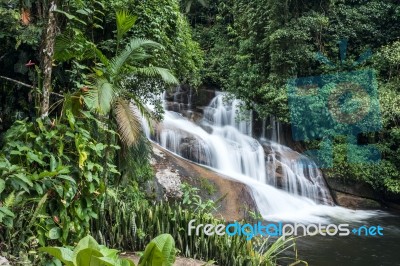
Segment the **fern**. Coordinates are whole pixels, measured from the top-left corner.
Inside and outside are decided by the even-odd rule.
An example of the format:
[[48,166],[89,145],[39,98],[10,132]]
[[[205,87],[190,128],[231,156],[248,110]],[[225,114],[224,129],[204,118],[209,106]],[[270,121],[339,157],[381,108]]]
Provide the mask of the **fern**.
[[16,197],[15,196],[15,191],[12,191],[7,197],[4,201],[3,204],[4,207],[8,208],[12,208],[15,202]]

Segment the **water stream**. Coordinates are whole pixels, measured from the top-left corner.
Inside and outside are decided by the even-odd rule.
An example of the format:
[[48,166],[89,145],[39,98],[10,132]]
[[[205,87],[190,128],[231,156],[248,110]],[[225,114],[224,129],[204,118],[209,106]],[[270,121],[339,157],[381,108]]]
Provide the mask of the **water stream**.
[[349,220],[357,221],[366,219],[377,214],[377,212],[369,211],[356,211],[334,206],[332,200],[321,173],[315,166],[314,162],[306,157],[279,143],[279,125],[273,120],[271,124],[277,128],[269,141],[263,136],[258,140],[252,137],[252,112],[242,113],[239,120],[238,114],[240,102],[236,100],[226,100],[224,93],[218,93],[204,110],[203,119],[196,124],[179,113],[165,110],[164,120],[157,127],[154,134],[150,136],[149,129],[145,130],[149,137],[165,148],[180,156],[211,168],[215,171],[245,184],[250,188],[259,211],[264,219],[272,221],[311,222],[327,222],[333,219],[345,217]]

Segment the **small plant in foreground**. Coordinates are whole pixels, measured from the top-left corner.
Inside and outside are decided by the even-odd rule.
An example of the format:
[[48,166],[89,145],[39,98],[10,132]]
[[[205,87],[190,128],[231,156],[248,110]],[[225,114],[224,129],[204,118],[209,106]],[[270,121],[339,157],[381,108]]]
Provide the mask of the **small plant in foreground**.
[[[67,266],[135,266],[134,262],[128,259],[118,257],[118,250],[110,249],[103,245],[99,245],[95,239],[89,235],[80,240],[74,250],[62,247],[43,247],[38,250],[44,252],[45,252],[53,256]],[[175,244],[171,235],[163,234],[153,239],[147,246],[140,260],[138,266],[148,266],[155,265],[172,266],[175,260]]]

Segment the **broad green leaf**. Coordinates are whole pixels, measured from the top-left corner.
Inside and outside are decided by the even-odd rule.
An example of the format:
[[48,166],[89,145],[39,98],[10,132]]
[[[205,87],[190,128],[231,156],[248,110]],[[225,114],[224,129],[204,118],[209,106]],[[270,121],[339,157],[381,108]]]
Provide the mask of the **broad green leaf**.
[[57,178],[63,179],[75,184],[76,184],[76,182],[71,176],[63,175],[58,175]]
[[65,15],[69,20],[73,20],[78,22],[84,25],[87,25],[86,22],[85,22],[77,17],[73,15],[68,13],[61,10],[56,10],[53,12],[57,12]]
[[32,162],[34,161],[41,165],[43,165],[46,163],[40,159],[37,154],[36,154],[32,152],[28,152],[27,155],[28,160]]
[[119,251],[115,249],[110,249],[105,246],[100,246],[100,251],[103,255],[105,257],[112,258],[116,258],[114,259],[118,258],[118,253]]
[[52,172],[56,170],[57,166],[57,162],[54,156],[52,154],[50,157],[50,171]]
[[48,235],[49,238],[53,240],[59,239],[61,237],[62,233],[62,232],[61,228],[57,227],[53,227],[53,228],[49,230]]
[[74,266],[73,261],[73,253],[70,249],[59,247],[42,247],[38,249],[40,250],[39,251],[48,253],[49,254],[60,260],[62,262],[67,266]]
[[108,266],[116,266],[117,264],[116,265],[116,260],[115,258],[103,257],[93,257],[93,262],[97,264],[95,265]]
[[16,173],[18,174],[13,174],[12,176],[17,178],[24,182],[26,184],[30,186],[31,188],[33,185],[33,184],[29,178],[23,173]]
[[139,262],[139,266],[154,266],[159,265],[172,266],[175,260],[175,245],[174,240],[171,235],[167,234],[162,234],[153,239],[146,247],[145,251]]
[[54,171],[53,172],[45,171],[44,171],[40,173],[38,177],[40,179],[47,177],[53,177],[57,175],[59,173]]
[[91,248],[86,248],[79,251],[74,259],[75,259],[76,266],[101,266],[104,264],[100,264],[98,260],[94,257],[102,257],[102,255],[97,249]]
[[92,248],[96,250],[99,250],[99,245],[95,239],[92,236],[88,235],[80,240],[77,245],[75,249],[74,250],[74,255],[76,255],[82,250],[88,248]]
[[135,266],[134,262],[132,260],[128,259],[120,259],[117,261],[118,265],[123,266]]
[[5,207],[0,207],[0,212],[1,212],[11,217],[15,217],[14,213],[7,208]]

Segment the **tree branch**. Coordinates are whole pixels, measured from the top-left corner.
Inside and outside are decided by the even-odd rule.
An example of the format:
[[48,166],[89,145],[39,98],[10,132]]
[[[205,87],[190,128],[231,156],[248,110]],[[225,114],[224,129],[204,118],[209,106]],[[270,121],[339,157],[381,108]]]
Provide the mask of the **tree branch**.
[[[20,81],[9,78],[8,77],[0,76],[1,79],[3,79],[13,82],[22,86],[27,87],[33,89],[34,89],[37,88],[32,85],[27,84]],[[54,92],[51,92],[49,93],[59,97],[64,98],[64,95]]]
[[34,86],[24,83],[20,81],[9,78],[8,77],[0,76],[0,78],[16,83],[22,86],[27,87],[32,89],[36,88]]

